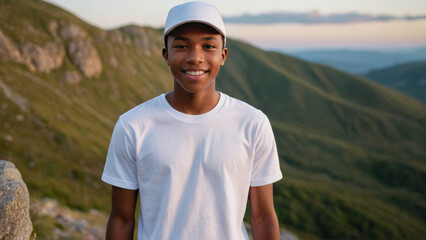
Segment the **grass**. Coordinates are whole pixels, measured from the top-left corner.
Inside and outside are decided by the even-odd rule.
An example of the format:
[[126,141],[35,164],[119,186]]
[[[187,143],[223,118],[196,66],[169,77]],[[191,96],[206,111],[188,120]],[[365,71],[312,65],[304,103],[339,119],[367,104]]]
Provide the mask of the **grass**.
[[[363,78],[346,74],[327,67],[311,64],[276,53],[263,51],[247,44],[228,39],[230,52],[227,62],[217,78],[218,89],[253,105],[267,114],[273,126],[285,179],[274,186],[276,210],[282,226],[310,239],[419,239],[426,235],[425,213],[426,108],[424,104]],[[100,181],[105,157],[111,133],[118,116],[134,106],[172,88],[172,79],[160,53],[162,45],[161,30],[135,27],[104,31],[88,25],[70,14],[41,1],[2,1],[0,3],[0,29],[16,43],[30,41],[40,45],[53,40],[45,28],[52,19],[79,25],[85,31],[96,48],[103,64],[102,76],[90,79],[83,78],[80,83],[71,85],[61,80],[65,70],[79,71],[66,56],[61,67],[47,74],[31,72],[23,65],[0,60],[0,79],[9,89],[27,100],[27,110],[23,111],[0,90],[0,158],[13,162],[21,172],[33,198],[52,197],[64,205],[85,211],[94,208],[108,213],[110,206],[110,187]],[[139,33],[149,36],[145,49],[138,47]],[[49,229],[53,226],[48,218],[36,224],[39,229]],[[120,66],[114,67],[108,63],[113,55]],[[111,36],[119,33],[123,42],[114,42]],[[28,22],[36,31],[31,32],[26,27]],[[39,239],[49,239],[47,235]]]

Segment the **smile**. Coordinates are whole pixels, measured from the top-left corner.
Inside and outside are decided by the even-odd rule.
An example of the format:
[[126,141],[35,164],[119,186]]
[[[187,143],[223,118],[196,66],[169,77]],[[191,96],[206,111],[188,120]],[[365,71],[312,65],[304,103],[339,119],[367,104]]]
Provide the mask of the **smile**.
[[208,71],[184,71],[184,73],[185,73],[192,76],[199,76],[204,74]]

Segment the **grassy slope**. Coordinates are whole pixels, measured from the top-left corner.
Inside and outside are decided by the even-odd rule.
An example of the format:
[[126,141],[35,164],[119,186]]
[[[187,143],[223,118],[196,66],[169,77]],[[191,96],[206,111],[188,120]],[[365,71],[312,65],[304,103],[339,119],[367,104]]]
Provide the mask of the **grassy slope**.
[[274,129],[286,179],[275,186],[277,211],[281,222],[297,231],[308,232],[323,238],[396,238],[419,237],[425,233],[424,218],[425,203],[423,199],[425,192],[425,124],[426,109],[423,104],[403,95],[362,78],[346,74],[329,68],[311,64],[272,52],[264,52],[251,46],[239,42],[229,41],[229,58],[218,79],[218,87],[222,90],[249,102],[263,110],[270,118]]
[[426,103],[426,61],[421,61],[419,62],[415,62],[403,64],[383,69],[377,70],[372,71],[365,75],[366,77],[374,80],[382,84],[399,90],[422,101],[424,103]]
[[[230,55],[218,78],[218,88],[261,109],[271,118],[286,179],[275,186],[276,206],[281,223],[305,236],[325,238],[420,238],[425,235],[425,164],[426,109],[424,105],[400,94],[363,79],[272,52],[265,52],[246,44],[229,40]],[[77,70],[67,57],[62,66],[48,74],[32,73],[24,66],[8,62],[0,62],[0,80],[15,94],[27,99],[28,110],[22,111],[0,90],[0,158],[13,161],[21,171],[33,197],[51,196],[71,207],[109,209],[109,187],[99,181],[113,124],[120,114],[135,105],[171,88],[170,76],[161,58],[161,32],[155,29],[132,27],[149,36],[148,48],[142,49],[137,46],[138,37],[125,29],[118,29],[127,41],[119,43],[113,41],[109,32],[98,29],[51,5],[38,1],[0,1],[0,27],[16,44],[30,41],[41,45],[52,40],[46,29],[52,19],[77,24],[88,33],[102,60],[104,70],[100,78],[84,79],[77,85],[70,85],[60,80],[64,70]],[[120,63],[118,68],[110,67],[109,62],[111,55]],[[24,121],[18,120],[17,115],[24,115]]]
[[[113,126],[119,115],[134,106],[160,93],[171,89],[171,82],[165,65],[160,54],[150,53],[154,50],[160,53],[162,42],[160,37],[148,43],[149,51],[135,47],[136,37],[131,33],[125,33],[123,29],[119,29],[124,39],[130,39],[130,43],[117,43],[110,40],[111,33],[98,29],[87,24],[61,9],[41,1],[4,1],[0,2],[0,29],[18,45],[27,42],[33,42],[41,46],[54,40],[47,30],[48,24],[53,21],[77,24],[88,33],[90,40],[95,46],[101,58],[104,70],[99,78],[83,79],[78,85],[71,85],[61,80],[64,70],[77,70],[68,57],[65,58],[63,65],[47,74],[30,72],[25,66],[9,62],[0,62],[0,80],[15,94],[25,98],[28,106],[26,111],[21,110],[0,91],[3,105],[0,128],[0,158],[12,161],[20,168],[33,196],[38,197],[55,197],[68,206],[84,209],[92,208],[109,209],[109,187],[99,182],[109,141]],[[159,37],[159,30],[155,29],[132,27]],[[116,68],[109,66],[110,56],[115,56],[120,65]],[[25,120],[20,122],[15,119],[17,114],[25,116]],[[7,135],[13,136],[14,141],[5,141]],[[67,41],[59,43],[66,47]]]

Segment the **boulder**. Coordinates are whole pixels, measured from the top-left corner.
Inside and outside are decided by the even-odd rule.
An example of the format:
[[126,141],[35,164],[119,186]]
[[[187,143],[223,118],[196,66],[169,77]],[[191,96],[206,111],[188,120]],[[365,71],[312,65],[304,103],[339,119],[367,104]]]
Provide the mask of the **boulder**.
[[62,22],[60,27],[60,31],[61,37],[65,40],[81,40],[87,38],[87,33],[79,26],[75,24],[71,23]]
[[66,82],[71,85],[77,84],[81,81],[81,77],[79,73],[75,71],[65,71],[62,77],[62,79],[65,83]]
[[22,45],[22,54],[24,59],[20,61],[23,62],[33,71],[38,71],[47,73],[54,69],[55,69],[61,66],[65,55],[65,51],[63,47],[59,45],[55,45],[54,43],[50,42],[41,47],[35,44],[29,42]]
[[79,41],[72,41],[68,43],[68,48],[67,48],[73,62],[83,74],[87,78],[97,77],[101,74],[102,70],[102,63],[100,58],[95,48],[92,43],[88,40],[83,40]]
[[28,190],[25,183],[23,181],[20,173],[13,163],[4,160],[0,160],[0,239],[6,239],[25,240],[30,239],[33,229],[29,214],[30,203]]

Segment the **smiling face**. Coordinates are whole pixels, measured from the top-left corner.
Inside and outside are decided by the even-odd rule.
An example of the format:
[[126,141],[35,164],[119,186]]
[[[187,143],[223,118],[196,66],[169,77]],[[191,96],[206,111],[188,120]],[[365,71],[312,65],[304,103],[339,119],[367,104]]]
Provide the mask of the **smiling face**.
[[175,81],[174,87],[174,91],[182,91],[186,93],[193,94],[199,93],[205,91],[215,91],[215,80],[220,68],[225,62],[227,54],[227,50],[224,46],[222,36],[214,29],[204,24],[198,23],[187,23],[173,30],[169,35],[166,42],[167,48],[163,50],[163,56],[170,69]]

